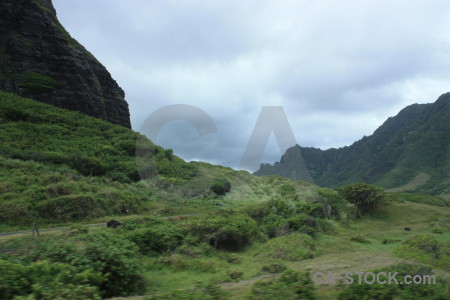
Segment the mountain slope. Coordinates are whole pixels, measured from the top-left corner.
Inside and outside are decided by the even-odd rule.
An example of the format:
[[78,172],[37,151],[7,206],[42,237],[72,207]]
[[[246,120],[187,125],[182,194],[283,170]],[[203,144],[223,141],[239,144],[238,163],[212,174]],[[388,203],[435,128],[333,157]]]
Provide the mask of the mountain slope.
[[124,92],[111,77],[110,73],[81,45],[69,35],[59,22],[51,0],[1,0],[0,5],[0,89],[63,108],[74,110],[117,124],[131,128],[128,105],[124,98]]
[[294,182],[284,177],[257,177],[246,172],[200,162],[186,162],[174,155],[172,151],[155,145],[145,137],[127,128],[79,113],[0,91],[0,232],[3,226],[28,226],[34,217],[42,223],[68,222],[110,216],[150,213],[154,215],[170,215],[206,212],[288,196],[298,201],[324,201],[317,186],[304,182]]
[[[337,149],[329,149],[324,151],[316,148],[308,148],[295,146],[287,151],[280,162],[273,165],[263,164],[254,175],[261,175],[278,174],[286,177],[286,169],[291,171],[287,177],[295,179],[308,179],[304,177],[288,176],[291,174],[298,175],[291,170],[292,166],[299,163],[295,158],[303,156],[314,183],[323,186],[334,187],[356,182],[363,182],[374,183],[387,188],[399,187],[407,184],[415,179],[422,178],[421,182],[409,187],[409,190],[442,194],[449,192],[450,166],[450,93],[442,95],[434,104],[413,104],[400,111],[397,116],[390,118],[369,137],[364,137],[350,146]],[[286,157],[287,152],[292,153]]]

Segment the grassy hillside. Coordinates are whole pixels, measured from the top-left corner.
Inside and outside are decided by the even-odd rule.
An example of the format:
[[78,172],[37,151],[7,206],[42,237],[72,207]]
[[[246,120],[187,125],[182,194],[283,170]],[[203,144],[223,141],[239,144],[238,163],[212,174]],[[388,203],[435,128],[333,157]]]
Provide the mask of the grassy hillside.
[[149,212],[155,215],[172,215],[186,213],[197,213],[235,207],[247,203],[263,202],[287,194],[299,201],[324,201],[317,186],[303,182],[296,182],[280,177],[255,177],[244,171],[235,171],[229,168],[197,162],[187,163],[173,154],[172,150],[156,146],[143,136],[129,129],[84,115],[0,91],[0,192],[0,220],[4,230],[11,226],[28,228],[33,220],[38,220],[40,224],[60,224],[77,221],[105,220],[109,216],[132,215]]

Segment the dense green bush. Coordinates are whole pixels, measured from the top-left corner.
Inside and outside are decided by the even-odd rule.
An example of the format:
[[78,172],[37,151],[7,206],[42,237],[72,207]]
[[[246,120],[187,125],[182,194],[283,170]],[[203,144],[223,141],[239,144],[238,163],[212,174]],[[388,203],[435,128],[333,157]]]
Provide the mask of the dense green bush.
[[317,225],[315,219],[312,217],[306,214],[298,214],[288,219],[287,218],[288,229],[292,231],[303,233],[312,236],[315,234],[315,229]]
[[143,292],[146,284],[142,276],[142,271],[138,260],[139,254],[136,245],[112,232],[104,230],[91,233],[68,236],[64,236],[56,239],[40,241],[34,251],[30,254],[30,258],[34,261],[48,261],[54,263],[64,263],[72,266],[80,273],[88,271],[100,274],[106,280],[95,283],[101,293],[102,297],[122,296],[139,294]]
[[199,238],[201,241],[209,243],[213,248],[230,251],[236,251],[241,250],[253,240],[258,233],[258,227],[255,221],[246,215],[242,214],[222,214],[224,215],[208,216],[203,216],[189,221],[185,229],[185,232]]
[[292,183],[286,183],[282,185],[281,185],[278,190],[279,190],[281,197],[283,197],[285,199],[295,200],[297,199],[296,190]]
[[382,203],[385,199],[386,195],[383,189],[379,187],[372,185],[363,183],[359,183],[342,187],[337,189],[338,193],[351,203],[355,204],[358,209],[363,213],[370,211],[374,208]]
[[231,184],[227,179],[223,178],[215,178],[210,188],[216,195],[224,195],[230,191],[231,189]]
[[319,203],[323,204],[322,205],[323,211],[323,216],[327,218],[348,221],[357,218],[357,209],[355,205],[349,202],[342,197],[337,191],[330,189],[322,188],[317,191],[320,197]]
[[277,279],[273,281],[260,281],[254,284],[248,299],[253,300],[290,300],[288,299],[297,300],[314,300],[318,299],[315,293],[315,288],[309,274],[305,272],[303,273],[287,270]]
[[401,243],[393,252],[400,257],[408,259],[412,259],[444,269],[450,270],[450,242],[440,242],[432,236],[428,235],[417,235]]
[[139,247],[140,252],[148,255],[152,255],[174,251],[182,243],[184,236],[181,231],[178,224],[174,224],[169,222],[165,222],[160,224],[152,224],[145,227],[138,228],[132,231],[128,232],[125,236]]
[[73,266],[67,264],[44,261],[33,262],[29,265],[24,265],[16,263],[0,260],[0,299],[11,299],[18,296],[24,296],[24,299],[61,300],[76,300],[101,299],[100,292],[98,288],[105,279],[99,273],[95,273],[90,269],[80,272]]
[[309,201],[307,202],[300,202],[296,203],[296,211],[299,213],[305,214],[314,217],[323,217],[321,218],[327,217],[324,212],[324,205],[321,203],[316,203]]
[[263,232],[266,233],[269,238],[272,238],[289,234],[291,232],[288,227],[288,220],[276,214],[271,213],[263,218],[260,223],[260,226]]
[[287,235],[293,232],[298,232],[307,234],[311,236],[315,235],[316,227],[316,222],[314,218],[306,214],[302,213],[294,215],[288,218],[283,218],[282,216],[272,213],[269,214],[260,221],[260,226],[263,232],[270,238]]
[[[364,282],[359,283],[359,278],[355,275],[353,278],[353,283],[339,293],[338,298],[340,300],[427,300],[441,300],[448,299],[449,292],[449,287],[443,284],[443,279],[439,278],[436,279],[436,284],[402,284],[388,283],[388,278],[379,278],[382,280],[386,280],[386,284],[375,283],[371,284],[367,284]],[[371,271],[376,275],[384,271],[387,275],[390,271],[391,274],[398,273],[395,277],[399,283],[403,282],[404,276],[408,275],[412,276],[419,275],[432,275],[432,269],[428,267],[406,264],[400,264],[398,265],[394,265],[388,268]]]

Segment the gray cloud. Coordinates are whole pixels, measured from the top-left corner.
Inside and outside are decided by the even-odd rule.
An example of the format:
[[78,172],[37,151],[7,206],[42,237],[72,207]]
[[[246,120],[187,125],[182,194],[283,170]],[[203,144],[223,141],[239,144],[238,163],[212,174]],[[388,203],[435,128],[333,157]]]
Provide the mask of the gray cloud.
[[[138,130],[147,116],[157,109],[166,105],[183,103],[197,106],[212,115],[219,132],[199,137],[194,129],[182,122],[175,122],[163,128],[156,143],[173,148],[175,153],[188,160],[202,160],[237,168],[263,105],[280,105],[284,107],[299,144],[323,148],[347,146],[364,135],[369,135],[388,118],[408,104],[432,102],[441,94],[449,90],[450,74],[450,2],[443,0],[312,1],[276,0],[257,1],[209,0],[126,1],[79,0],[73,1],[53,0],[61,22],[67,30],[105,65],[125,91],[130,108],[133,128]],[[263,160],[273,162],[279,159],[281,153],[272,137],[268,144]]]

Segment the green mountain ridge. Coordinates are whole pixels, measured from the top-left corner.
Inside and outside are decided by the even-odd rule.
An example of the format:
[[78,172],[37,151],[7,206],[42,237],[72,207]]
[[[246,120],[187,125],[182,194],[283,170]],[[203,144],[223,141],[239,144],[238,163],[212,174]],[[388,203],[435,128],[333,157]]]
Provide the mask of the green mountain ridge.
[[364,182],[376,184],[386,188],[394,188],[404,186],[418,177],[427,178],[426,182],[404,189],[407,191],[422,192],[434,194],[446,194],[450,192],[450,121],[450,93],[445,93],[433,104],[413,104],[403,109],[394,117],[388,118],[371,136],[365,137],[349,146],[337,149],[320,150],[316,148],[295,146],[287,150],[280,161],[273,165],[267,164],[262,164],[260,169],[253,174],[262,175],[276,174],[294,179],[308,179],[300,176],[298,157],[302,157],[313,179],[313,183],[326,187],[335,187],[357,182]]

